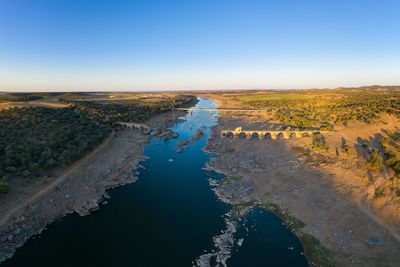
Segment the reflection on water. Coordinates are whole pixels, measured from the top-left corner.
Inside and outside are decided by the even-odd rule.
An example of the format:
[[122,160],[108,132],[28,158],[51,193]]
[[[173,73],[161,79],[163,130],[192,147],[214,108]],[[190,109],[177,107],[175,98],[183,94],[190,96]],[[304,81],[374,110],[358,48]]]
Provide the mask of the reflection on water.
[[[2,266],[136,266],[142,267],[169,266],[173,267],[186,266],[263,266],[307,266],[300,243],[292,233],[282,225],[280,220],[271,213],[256,209],[247,214],[244,218],[238,219],[230,216],[231,207],[221,202],[212,191],[209,180],[222,178],[217,174],[203,169],[207,160],[212,156],[202,151],[210,132],[210,127],[216,124],[215,112],[193,110],[172,129],[180,134],[178,139],[165,141],[153,140],[145,147],[145,155],[150,158],[143,164],[145,168],[140,170],[139,181],[110,191],[111,198],[108,205],[102,207],[100,211],[86,217],[80,217],[74,213],[51,225],[48,230],[36,238],[32,239],[19,249],[13,258],[5,262]],[[174,152],[175,143],[194,135],[198,129],[205,129],[204,136],[181,153]],[[215,108],[214,102],[206,99],[199,99],[198,107]]]

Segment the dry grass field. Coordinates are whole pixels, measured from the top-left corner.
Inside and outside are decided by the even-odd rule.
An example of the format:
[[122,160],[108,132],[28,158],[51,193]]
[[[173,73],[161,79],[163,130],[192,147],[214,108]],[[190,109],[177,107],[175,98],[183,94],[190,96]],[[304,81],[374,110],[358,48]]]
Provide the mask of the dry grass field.
[[[400,88],[380,88],[354,88],[332,90],[278,91],[228,92],[207,95],[218,101],[221,108],[259,109],[259,112],[221,112],[214,137],[210,142],[211,150],[221,155],[215,160],[213,167],[228,176],[236,178],[231,182],[241,181],[253,185],[255,193],[252,197],[265,205],[278,205],[280,209],[302,221],[305,225],[299,232],[301,236],[310,234],[320,240],[322,245],[329,249],[339,266],[378,266],[396,266],[396,256],[400,243]],[[307,137],[284,140],[245,139],[221,138],[218,133],[223,129],[233,129],[240,126],[245,130],[259,130],[275,128],[296,130],[313,129],[320,129],[322,133]],[[371,245],[369,240],[376,237],[382,242],[379,246]],[[307,256],[318,262],[321,255],[312,254]],[[329,259],[322,259],[323,267]]]

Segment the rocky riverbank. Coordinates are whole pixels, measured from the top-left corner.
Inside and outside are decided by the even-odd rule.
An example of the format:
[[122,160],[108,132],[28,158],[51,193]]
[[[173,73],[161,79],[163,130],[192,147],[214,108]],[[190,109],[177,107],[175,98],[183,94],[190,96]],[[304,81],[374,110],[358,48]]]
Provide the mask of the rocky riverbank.
[[[141,166],[140,162],[147,159],[143,156],[144,145],[149,141],[149,136],[137,130],[126,129],[115,132],[101,145],[88,155],[65,170],[60,171],[60,176],[43,178],[40,184],[36,184],[30,188],[25,188],[25,194],[16,196],[11,195],[3,197],[0,206],[1,213],[0,220],[0,262],[12,256],[16,249],[21,246],[31,237],[42,232],[48,224],[70,213],[76,212],[82,216],[88,215],[92,212],[100,209],[101,205],[106,205],[109,196],[105,190],[134,182],[139,178],[137,168]],[[152,128],[165,129],[176,123],[182,112],[171,112],[155,116],[146,123]]]
[[[342,182],[334,175],[326,170],[329,166],[318,167],[309,164],[302,155],[295,154],[291,148],[296,142],[287,140],[255,140],[220,138],[219,133],[221,129],[231,129],[248,123],[241,118],[236,118],[221,116],[218,125],[213,130],[213,134],[209,140],[206,150],[219,155],[210,160],[207,167],[225,175],[228,179],[218,182],[215,186],[215,191],[220,198],[234,205],[246,207],[251,206],[264,207],[274,212],[299,236],[311,265],[316,266],[397,266],[399,259],[398,251],[400,247],[399,241],[376,218],[361,208],[352,197],[353,188]],[[375,240],[379,242],[370,242]]]

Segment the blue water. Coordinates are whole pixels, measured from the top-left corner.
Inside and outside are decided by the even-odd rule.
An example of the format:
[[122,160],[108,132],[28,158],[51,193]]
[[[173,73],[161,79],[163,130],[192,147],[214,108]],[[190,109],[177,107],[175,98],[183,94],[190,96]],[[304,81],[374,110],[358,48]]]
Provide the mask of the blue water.
[[[132,266],[144,267],[167,266],[173,267],[194,266],[201,255],[217,251],[213,239],[226,230],[226,215],[232,207],[221,202],[211,189],[208,179],[221,179],[216,173],[202,169],[212,155],[202,152],[210,132],[210,127],[216,124],[215,114],[204,111],[192,111],[185,117],[185,121],[179,123],[172,129],[181,135],[177,140],[162,141],[153,139],[145,148],[145,155],[151,158],[144,163],[145,169],[140,170],[139,181],[110,191],[111,198],[108,205],[102,206],[101,210],[86,217],[81,217],[75,214],[70,215],[50,225],[44,233],[28,241],[22,248],[18,249],[14,257],[5,262],[1,266]],[[243,238],[242,246],[235,245],[232,249],[232,255],[226,262],[228,266],[256,267],[261,266],[308,266],[302,252],[302,248],[296,237],[282,224],[281,220],[271,213],[256,208],[247,215],[237,224],[237,231],[234,235],[235,243]],[[176,153],[174,149],[176,142],[193,136],[198,129],[205,129],[205,135],[181,153]],[[214,102],[201,98],[197,107],[214,107]],[[222,266],[212,259],[212,266]]]

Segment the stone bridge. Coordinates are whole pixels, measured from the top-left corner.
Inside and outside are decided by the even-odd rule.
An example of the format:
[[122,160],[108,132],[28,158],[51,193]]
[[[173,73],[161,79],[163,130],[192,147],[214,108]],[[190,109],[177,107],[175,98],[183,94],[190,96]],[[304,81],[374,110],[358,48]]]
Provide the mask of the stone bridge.
[[221,137],[245,138],[250,139],[272,139],[274,140],[279,139],[283,139],[298,138],[310,136],[319,133],[323,131],[307,130],[300,131],[282,130],[243,130],[241,126],[233,130],[221,130]]
[[149,133],[151,131],[149,126],[148,126],[144,124],[138,123],[122,122],[117,122],[117,124],[118,124],[131,129],[135,129],[143,131],[145,133]]

